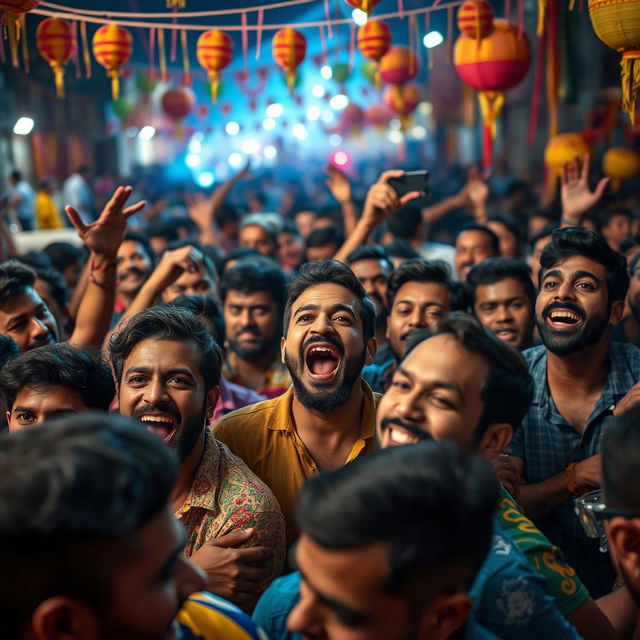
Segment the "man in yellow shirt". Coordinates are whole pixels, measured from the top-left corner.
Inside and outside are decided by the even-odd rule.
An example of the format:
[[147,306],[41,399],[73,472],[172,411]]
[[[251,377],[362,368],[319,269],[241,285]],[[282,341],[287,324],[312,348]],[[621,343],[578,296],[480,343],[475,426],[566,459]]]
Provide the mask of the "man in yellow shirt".
[[287,544],[294,542],[299,533],[293,513],[296,496],[305,480],[319,471],[337,468],[372,450],[374,441],[374,418],[378,397],[360,377],[363,366],[371,363],[375,354],[375,307],[350,269],[341,262],[332,261],[306,264],[289,286],[289,294],[284,316],[284,336],[281,343],[281,356],[292,377],[293,386],[282,396],[240,409],[223,417],[215,429],[215,436],[230,447],[273,491],[281,506],[287,527]]
[[60,212],[51,195],[54,189],[54,182],[50,179],[45,179],[40,183],[36,197],[35,203],[36,223],[38,230],[61,229],[65,226]]

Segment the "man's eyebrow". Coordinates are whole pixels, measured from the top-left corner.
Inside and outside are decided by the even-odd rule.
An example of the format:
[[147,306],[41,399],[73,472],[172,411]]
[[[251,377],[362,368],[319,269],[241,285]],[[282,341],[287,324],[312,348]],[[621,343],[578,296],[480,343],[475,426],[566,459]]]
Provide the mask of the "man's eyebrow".
[[574,279],[578,279],[588,277],[586,278],[590,278],[594,280],[599,284],[600,284],[600,279],[592,273],[586,270],[580,270],[572,274]]
[[127,375],[133,373],[142,373],[147,374],[151,372],[153,368],[149,367],[139,366],[134,366],[136,367],[131,367],[127,369],[124,373],[124,375]]
[[[436,381],[429,382],[429,386],[440,388],[448,389],[455,392],[460,396],[463,397],[463,394],[460,388],[457,384],[441,381]],[[396,372],[400,373],[411,380],[413,380],[412,374],[405,368],[400,365],[396,368]]]
[[170,369],[163,373],[166,375],[186,375],[193,378],[193,374],[189,368],[183,367],[175,367]]
[[300,307],[295,311],[294,316],[294,317],[303,312],[308,311],[316,311],[319,309],[319,305],[313,304],[308,304]]
[[18,412],[32,413],[36,413],[37,409],[33,407],[21,405],[19,406],[14,405],[11,410],[11,413]]
[[548,277],[555,277],[560,278],[562,277],[562,273],[559,269],[554,269],[547,272],[543,274],[542,280],[546,279]]
[[[343,303],[337,303],[328,308],[328,314],[332,314],[338,311],[343,311],[355,316],[355,311],[353,307],[347,304]],[[298,308],[294,313],[294,317],[301,313],[305,311],[316,311],[320,309],[319,305],[309,303],[311,304],[304,305]]]
[[7,326],[14,323],[15,322],[20,321],[18,320],[28,319],[30,313],[26,312],[21,314],[20,314],[9,318],[6,323]]

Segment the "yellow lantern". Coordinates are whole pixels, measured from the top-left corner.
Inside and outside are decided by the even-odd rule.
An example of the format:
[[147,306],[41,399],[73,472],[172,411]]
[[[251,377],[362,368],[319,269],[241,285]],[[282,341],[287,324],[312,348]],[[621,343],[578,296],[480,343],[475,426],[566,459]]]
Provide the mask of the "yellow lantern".
[[614,191],[618,190],[622,181],[630,179],[640,172],[640,154],[622,147],[612,147],[606,151],[603,157],[603,170],[606,176],[610,177],[612,181],[612,187]]

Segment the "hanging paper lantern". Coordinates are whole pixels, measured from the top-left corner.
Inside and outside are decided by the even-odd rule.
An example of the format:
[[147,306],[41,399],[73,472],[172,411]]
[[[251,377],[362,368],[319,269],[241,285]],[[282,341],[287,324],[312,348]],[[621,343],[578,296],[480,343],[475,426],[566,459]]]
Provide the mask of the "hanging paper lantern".
[[379,65],[371,61],[367,61],[362,64],[360,68],[361,73],[366,79],[373,83],[379,82]]
[[335,63],[332,68],[332,79],[341,85],[345,83],[348,79],[350,75],[351,71],[349,65],[345,63]]
[[385,105],[372,105],[365,110],[365,120],[369,125],[373,126],[378,134],[381,135],[389,124],[391,118],[391,114]]
[[133,113],[135,109],[135,104],[131,101],[126,98],[122,97],[117,100],[113,102],[112,106],[114,114],[121,120],[125,120]]
[[273,38],[272,47],[273,56],[276,62],[285,72],[290,93],[293,92],[295,76],[295,71],[305,58],[306,52],[306,39],[300,32],[292,28],[287,27],[278,31]]
[[525,33],[519,34],[519,28],[503,20],[494,19],[493,23],[494,29],[490,35],[479,40],[461,34],[454,45],[454,65],[458,74],[464,83],[479,92],[478,98],[484,123],[483,140],[483,166],[488,167],[492,162],[493,141],[496,131],[496,123],[504,104],[504,91],[515,86],[525,78],[531,62],[531,48]]
[[208,72],[208,76],[211,81],[211,92],[213,103],[217,102],[220,72],[230,64],[233,56],[233,41],[226,33],[216,30],[212,30],[204,33],[199,37],[197,44],[197,59],[201,66]]
[[551,175],[556,177],[562,175],[565,164],[572,161],[577,157],[581,161],[586,154],[590,152],[590,148],[584,137],[579,133],[565,133],[554,136],[547,144],[544,155],[546,167]]
[[167,91],[162,95],[161,102],[162,109],[169,118],[176,123],[176,132],[179,137],[182,131],[181,123],[192,111],[195,105],[195,99],[193,94],[190,90],[183,87],[177,87]]
[[182,9],[186,7],[186,1],[184,0],[166,0],[166,4],[167,8],[174,9]]
[[350,103],[342,112],[340,119],[340,125],[342,130],[346,133],[350,133],[359,132],[364,122],[365,115],[363,109],[356,104]]
[[397,85],[402,85],[412,80],[418,74],[418,63],[415,55],[409,48],[397,46],[390,49],[380,60],[380,77],[385,83]]
[[148,73],[137,73],[135,79],[136,87],[141,93],[145,95],[149,95],[153,92],[156,87],[158,83],[155,79],[150,77]]
[[131,34],[127,29],[115,24],[102,25],[95,33],[92,41],[94,57],[107,71],[107,76],[111,79],[113,100],[117,100],[119,96],[119,78],[122,67],[130,60],[133,50],[133,43]]
[[388,87],[385,91],[383,96],[385,104],[390,111],[402,118],[405,118],[413,112],[422,99],[421,90],[415,85],[408,85],[400,88],[400,92],[394,87]]
[[[13,66],[18,67],[19,63],[18,57],[19,19],[21,15],[30,11],[39,5],[40,0],[0,0],[0,18],[5,18],[8,33],[12,62]],[[0,33],[0,38],[4,35]]]
[[371,12],[372,8],[376,6],[382,0],[346,0],[347,4],[353,7],[364,11],[367,15]]
[[371,61],[375,68],[374,77],[376,84],[379,89],[380,81],[378,70],[381,58],[388,52],[391,45],[391,36],[389,28],[385,23],[374,20],[370,20],[359,28],[357,34],[357,43],[360,53]]
[[621,53],[621,79],[623,98],[623,110],[628,113],[632,124],[635,122],[635,111],[637,95],[640,89],[640,0],[589,0],[589,13],[595,33],[604,43]]
[[70,23],[65,20],[54,18],[47,18],[39,24],[36,31],[36,43],[38,51],[49,64],[54,74],[57,98],[63,98],[65,94],[64,87],[64,67],[75,52],[77,44]]
[[621,147],[612,147],[605,152],[603,156],[603,168],[605,175],[612,179],[612,187],[614,191],[618,190],[622,181],[631,179],[640,172],[640,154],[631,150]]
[[457,20],[458,28],[464,34],[469,37],[477,40],[489,36],[493,30],[493,26],[494,12],[490,4],[485,0],[468,0],[458,9]]

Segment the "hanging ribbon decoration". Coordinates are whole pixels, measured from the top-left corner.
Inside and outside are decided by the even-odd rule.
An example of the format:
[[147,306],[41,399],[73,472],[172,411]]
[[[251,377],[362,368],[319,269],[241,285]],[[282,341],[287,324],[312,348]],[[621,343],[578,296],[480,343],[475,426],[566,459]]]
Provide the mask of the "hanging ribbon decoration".
[[255,59],[260,60],[262,41],[262,31],[264,15],[264,10],[260,9],[258,12],[257,21],[256,44],[256,54]]
[[27,39],[26,18],[26,14],[22,14],[20,18],[21,30],[22,35],[21,39],[22,43],[22,49],[24,69],[25,73],[28,74],[30,73],[30,69],[29,50]]
[[79,57],[78,36],[78,28],[77,21],[71,21],[72,29],[72,35],[74,40],[76,44],[74,51],[72,55],[72,59],[75,67],[75,75],[76,79],[81,79],[81,70]]
[[168,78],[167,69],[167,63],[165,47],[165,38],[164,29],[160,28],[158,31],[158,41],[159,63],[160,77],[162,82],[167,82]]
[[192,84],[192,80],[190,68],[187,31],[183,29],[180,33],[181,39],[181,45],[183,61],[183,83],[188,86]]
[[80,23],[80,29],[81,39],[83,51],[83,59],[85,67],[85,77],[89,80],[92,76],[92,68],[91,59],[88,42],[86,23],[82,20]]
[[156,28],[151,28],[149,35],[149,78],[152,83],[155,79],[155,52],[156,32]]

